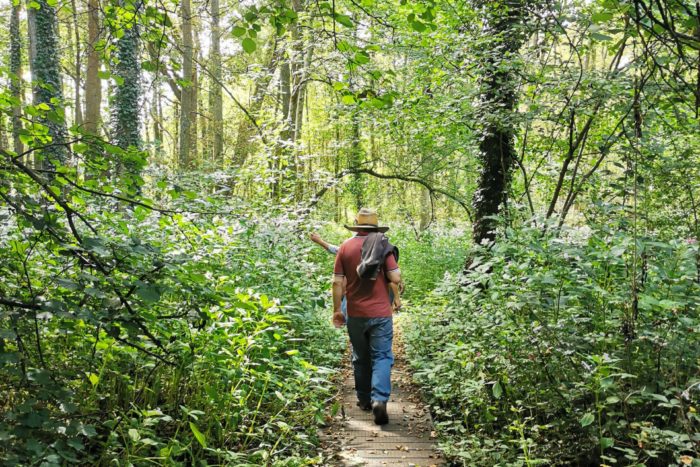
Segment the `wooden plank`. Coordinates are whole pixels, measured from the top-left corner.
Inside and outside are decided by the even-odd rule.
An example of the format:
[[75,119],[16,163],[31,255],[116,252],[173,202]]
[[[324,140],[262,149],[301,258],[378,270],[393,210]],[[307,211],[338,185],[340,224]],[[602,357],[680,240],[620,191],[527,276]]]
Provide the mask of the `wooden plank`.
[[392,371],[392,394],[387,405],[389,416],[389,424],[382,426],[374,425],[372,413],[363,411],[357,407],[350,361],[346,359],[345,377],[337,399],[342,408],[326,428],[320,434],[324,451],[331,460],[323,465],[350,466],[421,466],[428,467],[445,465],[445,461],[437,451],[430,415],[425,405],[420,399],[418,390],[412,383],[408,366],[403,359],[403,354],[399,339],[394,340],[395,365]]

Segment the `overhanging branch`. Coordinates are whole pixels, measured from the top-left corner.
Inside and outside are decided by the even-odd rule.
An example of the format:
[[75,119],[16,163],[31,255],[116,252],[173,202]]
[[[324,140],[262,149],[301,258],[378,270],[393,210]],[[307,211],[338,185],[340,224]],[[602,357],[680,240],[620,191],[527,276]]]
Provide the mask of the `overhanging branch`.
[[350,168],[337,173],[333,179],[314,195],[308,208],[309,210],[315,206],[330,188],[334,187],[341,180],[346,176],[354,174],[364,174],[381,179],[398,180],[406,182],[419,184],[427,189],[432,194],[440,194],[455,202],[461,206],[466,212],[470,221],[473,221],[472,213],[468,204],[453,193],[439,187],[434,186],[429,182],[419,177],[396,174],[384,174],[368,168]]

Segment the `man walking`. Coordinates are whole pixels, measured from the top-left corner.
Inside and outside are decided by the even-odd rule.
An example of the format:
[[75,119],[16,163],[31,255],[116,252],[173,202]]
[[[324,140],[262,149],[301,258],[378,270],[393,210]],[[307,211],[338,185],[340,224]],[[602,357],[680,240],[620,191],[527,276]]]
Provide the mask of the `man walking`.
[[341,308],[344,280],[347,303],[347,327],[352,347],[352,358],[358,405],[362,410],[372,410],[376,424],[381,425],[388,423],[387,405],[391,389],[390,374],[394,359],[392,351],[393,331],[392,310],[401,306],[397,292],[392,304],[389,300],[389,287],[398,292],[398,287],[401,281],[400,273],[394,252],[396,251],[383,234],[388,228],[379,226],[376,211],[364,208],[357,213],[354,225],[345,227],[357,234],[341,245],[336,257],[333,284],[333,302],[334,306],[333,323],[339,328],[345,321]]

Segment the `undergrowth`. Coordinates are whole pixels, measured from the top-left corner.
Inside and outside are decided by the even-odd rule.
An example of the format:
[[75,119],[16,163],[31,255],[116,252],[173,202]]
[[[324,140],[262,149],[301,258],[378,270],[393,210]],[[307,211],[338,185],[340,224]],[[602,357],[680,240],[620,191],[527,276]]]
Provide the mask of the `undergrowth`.
[[417,379],[429,398],[444,452],[459,465],[700,465],[697,459],[700,452],[700,340],[698,246],[691,240],[664,241],[650,236],[636,239],[627,234],[600,227],[592,230],[573,229],[560,236],[526,228],[510,231],[491,248],[474,249],[471,271],[464,277],[449,277],[416,314],[406,332],[408,353]]
[[202,202],[205,211],[232,211],[230,215],[158,213],[141,206],[128,208],[115,202],[74,193],[73,203],[80,203],[91,228],[79,225],[80,244],[69,241],[68,226],[61,212],[39,219],[27,212],[5,212],[0,239],[1,297],[14,297],[0,321],[0,463],[6,465],[62,465],[68,463],[112,465],[305,465],[323,462],[317,453],[316,427],[321,423],[331,390],[329,378],[342,353],[343,338],[328,325],[328,275],[309,259],[309,246],[301,238],[287,215],[254,215],[243,206],[232,207],[211,199]]

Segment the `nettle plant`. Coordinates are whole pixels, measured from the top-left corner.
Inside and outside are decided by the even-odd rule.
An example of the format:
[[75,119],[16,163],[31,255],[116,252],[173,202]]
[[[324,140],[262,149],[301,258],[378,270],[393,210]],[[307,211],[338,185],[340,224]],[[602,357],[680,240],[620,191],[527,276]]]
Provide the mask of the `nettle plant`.
[[699,330],[700,274],[697,267],[698,247],[694,242],[640,237],[603,226],[545,234],[539,229],[520,228],[488,249],[475,249],[471,272],[465,277],[443,285],[429,311],[418,317],[409,341],[419,380],[424,384],[432,398],[447,453],[465,461],[535,464],[608,463],[666,465],[698,451],[700,424],[698,420],[700,345],[696,337]]

